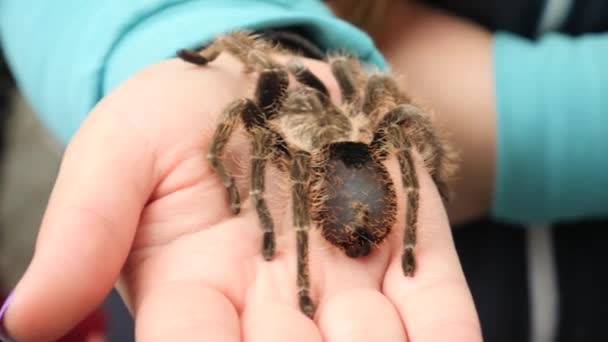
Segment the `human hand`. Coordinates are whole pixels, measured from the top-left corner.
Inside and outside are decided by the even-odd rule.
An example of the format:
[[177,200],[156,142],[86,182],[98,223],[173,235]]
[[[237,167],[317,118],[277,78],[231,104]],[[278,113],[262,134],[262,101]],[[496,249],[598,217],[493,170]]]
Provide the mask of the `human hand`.
[[[218,114],[233,99],[251,95],[255,78],[243,75],[241,64],[223,54],[210,67],[198,68],[173,59],[141,71],[98,104],[69,145],[43,221],[33,261],[16,288],[4,320],[8,330],[18,341],[46,341],[58,338],[101,302],[118,279],[118,288],[135,318],[137,341],[394,341],[461,341],[481,341],[480,330],[476,312],[454,248],[442,202],[428,174],[419,166],[421,192],[416,276],[404,278],[401,266],[401,235],[405,217],[404,192],[397,186],[399,219],[387,243],[367,257],[353,260],[328,245],[316,231],[310,233],[312,297],[319,306],[313,321],[300,312],[297,303],[295,245],[288,205],[287,178],[270,169],[267,195],[278,233],[277,251],[273,260],[267,263],[261,256],[261,232],[256,214],[244,196],[244,208],[238,216],[231,215],[224,187],[210,169],[205,157]],[[235,136],[226,159],[236,176],[242,194],[247,193],[247,140]],[[337,88],[325,64],[308,60],[307,64],[332,90]],[[394,179],[399,179],[397,162],[389,159],[388,167]]]

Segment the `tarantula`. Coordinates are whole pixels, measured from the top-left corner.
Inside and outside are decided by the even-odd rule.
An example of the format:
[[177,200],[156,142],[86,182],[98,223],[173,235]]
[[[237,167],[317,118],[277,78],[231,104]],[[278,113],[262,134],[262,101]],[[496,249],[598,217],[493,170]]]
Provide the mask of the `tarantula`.
[[[416,265],[414,251],[416,244],[417,215],[419,204],[419,184],[414,165],[413,149],[419,153],[444,198],[448,195],[445,181],[453,165],[447,145],[434,128],[428,115],[399,90],[395,80],[388,75],[377,73],[366,73],[354,58],[343,56],[329,57],[329,63],[342,95],[342,103],[336,106],[330,99],[326,86],[296,58],[283,65],[271,58],[277,47],[248,32],[236,32],[218,38],[201,51],[185,49],[178,52],[178,56],[187,62],[203,66],[212,61],[223,51],[229,52],[244,64],[246,72],[259,72],[254,98],[237,99],[226,108],[216,129],[207,156],[212,168],[226,187],[232,212],[238,215],[240,208],[240,198],[233,178],[226,170],[221,160],[227,143],[239,122],[243,123],[252,143],[250,196],[263,230],[263,258],[271,260],[275,250],[275,236],[273,222],[264,198],[266,165],[270,161],[289,174],[292,191],[293,219],[297,241],[297,283],[300,309],[310,317],[314,312],[314,305],[309,294],[310,285],[308,265],[308,232],[312,224],[319,228],[325,239],[353,258],[367,255],[387,237],[396,220],[397,208],[394,184],[382,161],[395,154],[402,174],[402,185],[407,196],[407,214],[403,239],[402,269],[406,276],[412,276]],[[301,86],[288,90],[290,72]]]

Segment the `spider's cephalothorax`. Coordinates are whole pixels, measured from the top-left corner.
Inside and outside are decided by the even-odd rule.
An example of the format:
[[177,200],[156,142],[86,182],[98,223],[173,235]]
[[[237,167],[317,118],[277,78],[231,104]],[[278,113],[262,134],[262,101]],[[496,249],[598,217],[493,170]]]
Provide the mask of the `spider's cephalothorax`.
[[[221,158],[228,140],[240,120],[243,124],[252,142],[250,195],[263,229],[263,255],[266,260],[271,260],[275,250],[274,225],[264,198],[265,184],[265,165],[270,161],[289,174],[292,192],[293,220],[297,241],[299,304],[303,312],[310,316],[315,310],[309,294],[310,286],[308,267],[308,231],[312,224],[320,229],[325,239],[342,250],[350,257],[366,256],[387,237],[396,220],[397,209],[394,183],[383,163],[389,156],[396,155],[401,171],[401,184],[407,197],[402,264],[405,276],[412,276],[416,266],[414,253],[419,202],[419,185],[414,166],[413,151],[418,151],[444,199],[448,193],[445,181],[453,169],[453,161],[446,144],[433,127],[429,116],[399,90],[395,81],[389,75],[366,73],[355,59],[343,56],[329,57],[331,70],[338,83],[342,97],[341,105],[333,104],[323,83],[296,58],[283,66],[271,57],[277,50],[262,39],[246,32],[237,32],[219,38],[202,51],[182,50],[177,54],[185,61],[203,66],[215,59],[221,51],[227,51],[243,62],[247,71],[259,73],[254,99],[239,99],[227,107],[215,132],[208,155],[211,166],[226,186],[230,204],[235,215],[240,209],[240,198],[233,179],[224,167]],[[292,74],[301,86],[288,89],[288,73]]]

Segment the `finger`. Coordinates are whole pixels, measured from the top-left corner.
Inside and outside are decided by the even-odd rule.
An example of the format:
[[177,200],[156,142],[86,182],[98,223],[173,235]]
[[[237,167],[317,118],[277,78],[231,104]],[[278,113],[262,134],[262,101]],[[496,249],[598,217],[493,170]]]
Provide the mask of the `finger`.
[[308,342],[323,341],[320,333],[313,321],[300,311],[297,299],[296,275],[295,244],[291,236],[282,236],[279,240],[277,253],[274,259],[268,262],[260,258],[256,259],[256,272],[255,281],[246,291],[245,297],[246,299],[244,311],[242,317],[242,323],[244,340],[248,342],[262,341],[267,342],[279,341],[302,342]]
[[[417,172],[420,176],[420,203],[417,245],[415,249],[416,257],[416,270],[413,277],[404,277],[401,262],[402,253],[401,230],[395,245],[394,252],[388,268],[383,287],[384,292],[395,305],[403,318],[409,339],[413,342],[425,341],[481,341],[481,332],[474,304],[458,259],[445,211],[438,193],[428,173],[418,167]],[[404,217],[397,221],[397,227],[403,227]],[[399,205],[402,213],[404,209],[403,199]]]
[[398,313],[390,301],[377,290],[360,288],[348,291],[343,291],[329,298],[323,305],[318,317],[319,325],[327,342],[389,341],[400,342],[406,341],[405,332]]
[[392,341],[396,342],[405,341],[405,331],[399,315],[392,303],[381,294],[381,284],[390,255],[390,250],[388,244],[382,244],[369,255],[364,257],[354,258],[347,257],[344,252],[334,247],[327,246],[327,242],[320,239],[314,242],[318,248],[312,247],[312,265],[319,276],[315,279],[320,285],[321,298],[316,319],[326,341],[330,342],[353,341]]
[[152,187],[153,156],[147,144],[124,116],[114,115],[112,109],[102,105],[92,113],[66,151],[42,224],[33,259],[25,274],[18,284],[5,318],[5,325],[9,333],[18,340],[56,340],[100,304],[115,282],[129,250],[140,214]]
[[264,300],[256,300],[248,304],[243,314],[242,323],[244,340],[248,342],[281,342],[285,341],[296,342],[319,342],[323,341],[319,331],[314,322],[300,312],[297,306],[291,305],[287,303],[270,299]]
[[197,283],[184,281],[180,282],[165,283],[154,288],[150,288],[137,300],[138,304],[135,312],[136,328],[136,337],[138,341],[154,342],[159,341],[195,341],[218,342],[240,342],[240,330],[238,313],[230,301],[221,292]]

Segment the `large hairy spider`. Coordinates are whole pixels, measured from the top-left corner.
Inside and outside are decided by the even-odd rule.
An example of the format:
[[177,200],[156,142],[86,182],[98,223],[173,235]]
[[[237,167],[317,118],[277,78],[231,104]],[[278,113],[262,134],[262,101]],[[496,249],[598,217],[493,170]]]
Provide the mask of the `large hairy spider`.
[[[403,239],[402,269],[406,277],[414,274],[419,185],[414,165],[413,149],[419,153],[444,199],[447,195],[445,181],[452,169],[453,163],[446,144],[433,127],[429,116],[399,90],[395,81],[388,74],[366,73],[355,59],[343,56],[329,57],[329,63],[342,95],[341,105],[332,104],[326,86],[296,58],[282,66],[270,56],[277,51],[270,43],[246,32],[237,32],[218,38],[202,51],[182,50],[177,53],[181,59],[197,65],[205,65],[214,60],[223,50],[230,53],[244,63],[247,72],[259,72],[254,99],[238,99],[226,108],[216,129],[207,157],[213,169],[226,187],[231,208],[235,215],[240,211],[240,198],[233,178],[223,166],[222,159],[226,144],[241,120],[252,142],[250,196],[255,207],[263,230],[263,257],[271,261],[275,250],[274,225],[264,198],[266,164],[270,161],[289,173],[292,192],[293,219],[297,240],[297,278],[299,306],[306,315],[313,316],[314,306],[309,294],[310,285],[308,265],[308,232],[312,224],[319,228],[325,239],[353,258],[367,255],[387,237],[396,220],[397,208],[394,184],[382,161],[395,154],[402,174],[402,182],[407,198],[407,214]],[[288,90],[288,73],[292,74],[302,86]]]

